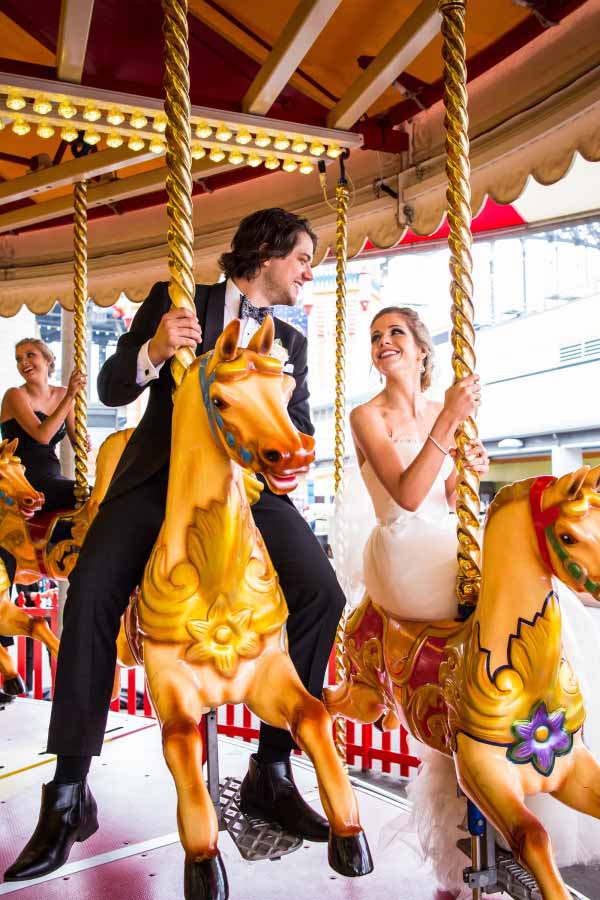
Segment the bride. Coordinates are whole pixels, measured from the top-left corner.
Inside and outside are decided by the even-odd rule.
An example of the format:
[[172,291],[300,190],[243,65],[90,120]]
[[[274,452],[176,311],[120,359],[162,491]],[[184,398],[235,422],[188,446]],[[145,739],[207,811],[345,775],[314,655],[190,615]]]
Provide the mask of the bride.
[[[411,308],[389,307],[378,312],[371,324],[371,361],[384,380],[383,390],[368,402],[355,408],[349,417],[362,479],[370,496],[377,522],[366,542],[363,557],[363,582],[370,599],[398,618],[430,621],[456,617],[456,523],[448,513],[455,508],[457,472],[454,465],[453,437],[459,423],[476,412],[482,395],[478,376],[471,375],[446,390],[443,405],[430,400],[424,393],[430,385],[434,359],[431,337],[416,313]],[[439,882],[455,897],[463,886],[461,874],[467,859],[454,848],[465,809],[464,800],[456,800],[456,782],[452,760],[418,743],[414,751],[424,762],[408,790],[415,809],[411,818],[424,854],[431,860]],[[591,689],[594,661],[600,636],[600,630],[573,594],[560,584],[564,645],[573,668],[577,672],[587,708],[585,736],[590,749],[600,752],[600,709]],[[529,802],[549,830],[559,865],[585,863],[600,855],[600,823],[567,808],[542,794]],[[478,440],[468,447],[467,466],[483,477],[490,466],[483,445]]]

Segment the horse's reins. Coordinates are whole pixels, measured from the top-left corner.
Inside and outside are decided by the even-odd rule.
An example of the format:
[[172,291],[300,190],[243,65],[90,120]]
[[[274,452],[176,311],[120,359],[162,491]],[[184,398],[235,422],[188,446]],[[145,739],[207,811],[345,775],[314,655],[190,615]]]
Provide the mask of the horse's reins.
[[529,496],[531,513],[539,550],[542,558],[547,567],[556,577],[561,579],[554,567],[548,548],[549,543],[567,573],[577,584],[581,588],[590,594],[596,599],[600,600],[600,583],[592,580],[584,566],[573,558],[569,554],[557,538],[554,532],[553,526],[560,514],[560,505],[555,505],[542,510],[542,500],[545,489],[555,483],[556,479],[552,476],[540,476],[533,482]]

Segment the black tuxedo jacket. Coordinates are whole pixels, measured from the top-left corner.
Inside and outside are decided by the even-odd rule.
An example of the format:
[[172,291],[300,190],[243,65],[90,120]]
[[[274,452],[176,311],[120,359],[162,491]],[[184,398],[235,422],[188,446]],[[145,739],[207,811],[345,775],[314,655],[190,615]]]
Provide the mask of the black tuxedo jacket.
[[[150,394],[146,410],[119,462],[107,494],[106,501],[122,494],[143,483],[162,469],[168,462],[171,444],[172,390],[174,385],[168,360],[162,367],[159,377],[149,383]],[[98,396],[106,406],[123,406],[135,400],[146,389],[137,385],[137,359],[140,348],[154,335],[161,318],[171,307],[166,281],[155,284],[133,319],[129,331],[119,339],[115,354],[106,361],[98,375]],[[288,406],[290,417],[300,431],[313,435],[314,429],[310,417],[307,377],[307,340],[298,330],[284,321],[274,318],[275,335],[287,350],[296,385]],[[213,285],[196,285],[195,298],[196,311],[202,330],[202,343],[196,347],[196,356],[214,348],[217,339],[224,327],[225,300],[225,282]]]

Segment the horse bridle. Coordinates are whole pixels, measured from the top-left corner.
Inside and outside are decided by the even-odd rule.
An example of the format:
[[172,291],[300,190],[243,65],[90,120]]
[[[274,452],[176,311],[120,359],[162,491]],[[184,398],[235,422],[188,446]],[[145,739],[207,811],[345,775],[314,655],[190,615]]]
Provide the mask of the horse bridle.
[[573,558],[559,541],[556,536],[553,527],[560,514],[560,505],[555,505],[542,510],[542,500],[544,492],[548,487],[556,482],[556,478],[552,476],[540,476],[533,482],[529,495],[532,518],[539,549],[542,558],[547,567],[556,577],[560,578],[553,565],[548,548],[549,543],[567,573],[581,589],[592,595],[595,599],[600,600],[600,583],[592,580],[584,566]]
[[253,459],[253,454],[237,442],[233,434],[225,428],[225,424],[217,409],[211,401],[210,394],[210,387],[215,379],[215,372],[207,377],[207,367],[213,355],[213,350],[201,359],[199,373],[202,397],[214,438],[238,454],[244,466],[248,467]]

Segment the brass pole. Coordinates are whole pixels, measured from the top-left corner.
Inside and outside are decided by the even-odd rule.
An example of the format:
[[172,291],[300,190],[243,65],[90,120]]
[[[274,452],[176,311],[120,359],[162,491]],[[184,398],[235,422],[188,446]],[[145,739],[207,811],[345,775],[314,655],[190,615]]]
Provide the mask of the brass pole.
[[[470,176],[466,75],[465,18],[467,0],[439,0],[439,9],[442,15],[441,31],[443,40],[445,125],[446,132],[447,213],[450,232],[449,237],[452,305],[451,314],[453,326],[451,336],[453,350],[452,361],[455,382],[473,373],[476,362],[474,348],[475,341],[471,251],[472,243],[469,174]],[[465,468],[465,451],[467,444],[479,436],[474,418],[469,417],[456,431],[458,478],[457,488],[458,542],[458,557],[459,569],[456,589],[460,612],[465,616],[477,603],[481,583],[479,533],[479,476]]]
[[[74,364],[82,374],[87,375],[87,337],[86,314],[88,296],[87,287],[87,183],[84,181],[74,184]],[[74,492],[77,505],[83,505],[89,494],[89,487],[87,479],[87,400],[86,389],[82,389],[76,394],[74,406],[75,434],[75,483]]]
[[[168,171],[166,187],[168,197],[167,210],[169,221],[167,237],[169,252],[169,269],[170,273],[169,296],[174,307],[186,307],[195,313],[194,295],[195,289],[193,270],[193,217],[192,200],[190,102],[189,95],[189,56],[188,41],[187,0],[161,0],[164,15],[163,30],[165,43],[164,60],[165,68],[164,77],[167,153],[166,158]],[[191,348],[181,348],[172,359],[171,369],[175,383],[179,384],[187,367],[193,362],[195,355]]]
[[[346,270],[347,248],[348,189],[342,163],[342,175],[336,189],[336,325],[335,400],[334,488],[338,505],[343,491],[343,480],[345,453],[345,423],[346,391],[345,381],[347,324],[346,319]],[[336,633],[335,658],[336,683],[344,680],[346,673],[344,649],[345,615],[344,610]],[[345,763],[347,737],[346,718],[338,717],[335,722],[335,745],[341,758]],[[343,543],[339,541],[336,553],[336,568],[342,572],[345,564]]]

